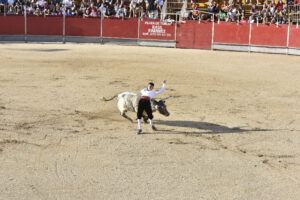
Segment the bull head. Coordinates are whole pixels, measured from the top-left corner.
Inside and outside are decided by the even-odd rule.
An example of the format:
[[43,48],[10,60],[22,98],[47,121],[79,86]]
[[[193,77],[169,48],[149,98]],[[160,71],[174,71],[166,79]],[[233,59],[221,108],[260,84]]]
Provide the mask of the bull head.
[[153,100],[153,103],[156,110],[158,110],[159,113],[165,116],[169,116],[170,114],[167,109],[167,107],[165,103],[165,100],[168,98],[163,98],[165,99],[160,99],[162,100],[158,101]]

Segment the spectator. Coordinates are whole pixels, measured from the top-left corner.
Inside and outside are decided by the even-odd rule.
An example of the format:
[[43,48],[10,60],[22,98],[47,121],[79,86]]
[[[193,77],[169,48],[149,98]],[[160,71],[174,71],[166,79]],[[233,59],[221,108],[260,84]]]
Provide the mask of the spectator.
[[85,13],[83,15],[84,18],[87,17],[91,16],[90,15],[89,10],[87,9],[85,9]]
[[40,10],[43,9],[44,9],[45,1],[43,0],[38,0],[37,2],[37,6]]
[[39,16],[42,15],[41,9],[38,7],[37,7],[34,12],[33,15]]
[[67,9],[65,15],[66,16],[73,16],[72,11],[71,13],[71,9]]
[[130,7],[129,16],[130,17],[136,17],[137,15],[137,4],[138,0],[131,0],[129,7]]
[[9,7],[14,5],[15,0],[8,0],[7,2]]
[[245,16],[245,9],[241,2],[240,1],[238,10],[239,16],[244,18]]
[[86,12],[86,7],[83,5],[85,5],[84,2],[81,2],[80,7],[78,13],[78,15],[83,16]]
[[260,13],[260,18],[262,19],[262,23],[265,24],[269,23],[268,22],[269,14],[267,13],[270,13],[269,10],[267,3],[265,2],[263,5],[262,9]]
[[226,16],[228,16],[221,10],[220,10],[218,15],[219,19],[219,20],[224,21],[226,20]]
[[89,16],[94,17],[98,16],[97,15],[97,8],[93,5],[95,4],[91,3],[89,8],[88,9]]
[[46,1],[44,4],[43,14],[46,15],[50,15],[50,7]]
[[276,6],[276,7],[279,11],[283,10],[283,4],[282,0],[279,0]]
[[231,21],[231,22],[235,21],[235,19],[237,15],[237,10],[235,5],[232,5],[232,6],[229,11],[228,13],[227,20],[227,21]]
[[253,4],[250,11],[249,23],[254,23],[257,18],[259,14],[259,11],[256,5],[254,4]]
[[161,13],[162,9],[164,3],[163,0],[158,0],[157,7],[157,8]]
[[28,8],[27,6],[27,14],[30,15],[34,13],[35,11],[34,7],[33,9],[33,5],[32,2]]
[[21,7],[17,7],[16,10],[15,14],[18,15],[23,15],[23,13]]
[[95,4],[95,6],[98,10],[100,8],[102,3],[101,0],[97,0]]
[[107,9],[104,5],[106,4],[102,3],[100,8],[98,8],[98,9],[100,16],[103,15],[105,17],[107,17]]
[[15,13],[15,12],[12,5],[10,5],[6,14],[9,15],[14,15]]
[[225,13],[226,16],[229,11],[229,7],[226,1],[224,1],[223,6],[222,4],[221,10],[224,14]]

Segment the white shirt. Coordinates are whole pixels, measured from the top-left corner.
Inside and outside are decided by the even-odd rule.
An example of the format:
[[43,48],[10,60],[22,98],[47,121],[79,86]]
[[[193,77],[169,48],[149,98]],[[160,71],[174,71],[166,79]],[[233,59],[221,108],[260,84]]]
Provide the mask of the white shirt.
[[14,4],[15,0],[9,0],[7,1],[10,6],[12,6]]
[[165,84],[163,84],[161,89],[158,91],[150,91],[146,88],[145,88],[141,90],[141,94],[142,96],[146,96],[152,98],[156,95],[162,93],[165,89]]
[[40,0],[37,2],[40,7],[43,7],[45,3],[44,0]]

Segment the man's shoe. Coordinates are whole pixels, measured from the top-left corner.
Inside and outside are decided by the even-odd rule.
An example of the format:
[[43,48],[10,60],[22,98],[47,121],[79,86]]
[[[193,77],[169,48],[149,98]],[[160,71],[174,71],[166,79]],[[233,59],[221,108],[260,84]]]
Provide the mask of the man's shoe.
[[157,128],[153,125],[151,126],[152,130],[157,131]]
[[142,132],[142,130],[140,129],[138,129],[137,135],[141,134]]

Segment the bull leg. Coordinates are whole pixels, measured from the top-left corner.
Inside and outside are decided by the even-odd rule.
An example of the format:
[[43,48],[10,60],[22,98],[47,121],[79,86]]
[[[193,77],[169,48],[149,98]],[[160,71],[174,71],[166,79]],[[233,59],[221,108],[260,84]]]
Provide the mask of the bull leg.
[[148,123],[148,116],[143,114],[143,116],[142,116],[145,123]]
[[121,116],[128,120],[132,123],[133,123],[133,120],[125,114],[125,112],[119,114],[121,115]]

